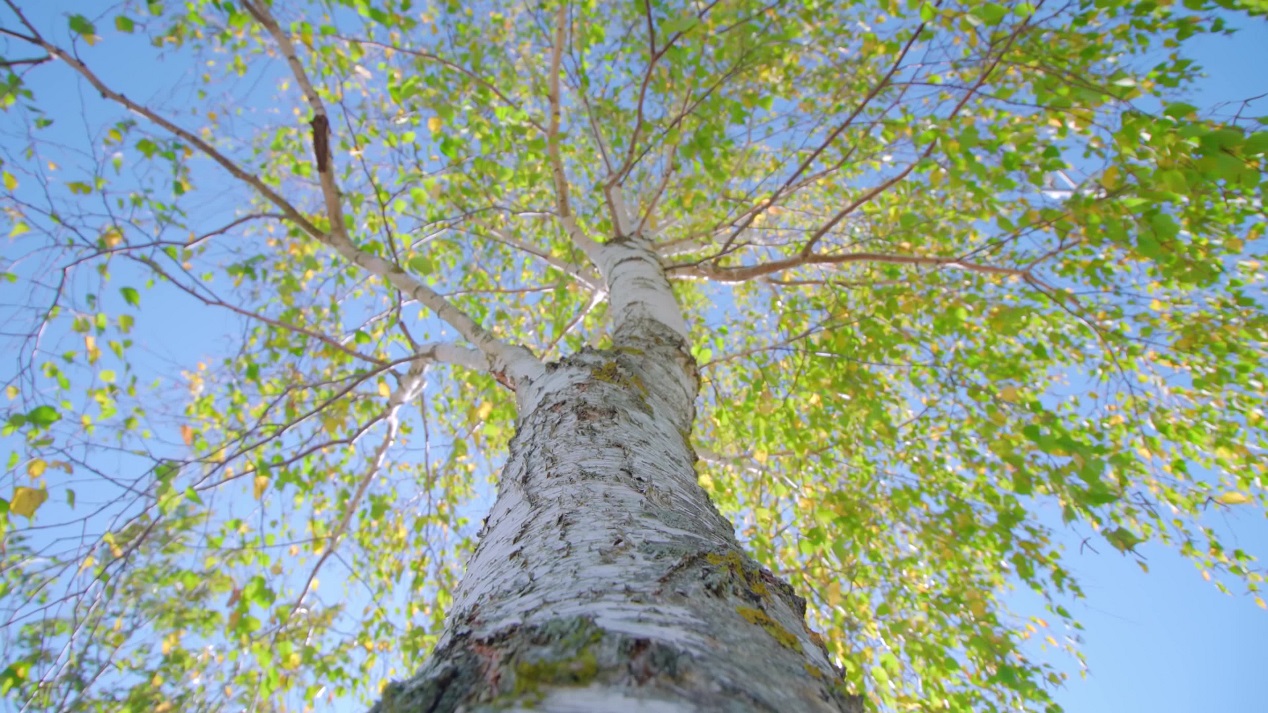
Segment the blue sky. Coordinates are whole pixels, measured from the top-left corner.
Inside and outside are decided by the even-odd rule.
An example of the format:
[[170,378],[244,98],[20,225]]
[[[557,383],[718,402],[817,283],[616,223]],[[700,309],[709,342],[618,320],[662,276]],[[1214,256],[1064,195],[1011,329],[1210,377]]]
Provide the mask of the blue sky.
[[[1071,532],[1066,543],[1072,568],[1079,577],[1089,600],[1070,608],[1086,627],[1080,638],[1090,667],[1090,677],[1081,680],[1073,665],[1071,682],[1055,695],[1070,713],[1114,713],[1139,710],[1155,713],[1187,713],[1194,711],[1262,711],[1268,698],[1268,682],[1261,671],[1268,660],[1268,613],[1258,608],[1233,582],[1231,595],[1223,595],[1190,564],[1172,551],[1151,545],[1141,549],[1151,572],[1146,576],[1134,562],[1100,543],[1097,553],[1080,547],[1082,535]],[[1206,67],[1208,78],[1196,90],[1191,102],[1204,108],[1268,92],[1268,24],[1259,21],[1233,38],[1206,38],[1195,42],[1190,52]],[[145,301],[139,341],[157,359],[185,365],[224,346],[222,335],[232,332],[226,320],[224,332],[212,332],[201,319],[191,326],[188,300]],[[1268,555],[1268,521],[1252,508],[1220,515],[1235,544],[1251,552]],[[137,77],[137,70],[123,54],[104,63],[109,75]],[[183,68],[174,62],[163,65],[161,73],[146,67],[150,79],[179,75]],[[1267,97],[1254,106],[1262,113],[1268,104]],[[1054,662],[1067,661],[1060,652],[1051,652]],[[334,567],[325,576],[333,579]]]

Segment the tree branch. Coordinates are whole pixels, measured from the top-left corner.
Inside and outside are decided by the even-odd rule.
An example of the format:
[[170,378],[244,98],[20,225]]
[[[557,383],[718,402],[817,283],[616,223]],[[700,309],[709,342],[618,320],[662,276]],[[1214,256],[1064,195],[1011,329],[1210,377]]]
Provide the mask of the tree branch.
[[[404,271],[399,265],[358,249],[348,235],[342,211],[342,203],[333,168],[328,166],[329,170],[318,171],[330,224],[330,233],[321,239],[355,264],[381,277],[394,287],[418,300],[486,354],[491,361],[490,368],[495,374],[508,374],[512,383],[537,374],[543,366],[526,349],[504,343],[478,324],[468,315],[451,304],[438,293]],[[308,103],[318,118],[327,117],[324,104],[299,60],[294,44],[265,7],[255,5],[249,0],[243,0],[244,6],[269,33],[281,49]]]
[[525,122],[543,134],[547,131],[543,126],[518,104],[492,83],[465,67],[436,54],[371,40],[352,38],[335,34],[334,38],[346,43],[371,47],[389,52],[396,52],[435,62],[446,68],[461,74],[488,90],[507,106],[523,114]]
[[[814,232],[801,251],[803,255],[809,255],[822,237],[842,220],[861,206],[906,178],[920,162],[927,158],[938,144],[936,137],[916,160],[912,161],[903,171],[869,190],[847,206]],[[1010,47],[1027,23],[1028,18],[1017,25],[1013,32],[1008,35],[1004,45],[984,69],[973,85],[957,103],[947,117],[948,121],[956,117],[988,79],[999,64]]]
[[486,226],[487,234],[473,230],[469,231],[474,235],[485,237],[536,258],[583,284],[588,289],[601,292],[605,290],[601,277],[597,275],[585,273],[577,267],[551,255],[547,252],[526,244],[502,232]]
[[[797,180],[840,135],[853,124],[858,117],[885,87],[889,86],[893,78],[922,32],[926,23],[922,22],[913,32],[911,36],[880,81],[873,86],[844,121],[842,121],[798,167],[790,177],[755,210],[751,211],[742,224],[735,228],[719,250],[719,254],[725,254],[739,235],[744,230],[762,213],[774,205]],[[935,7],[941,4],[940,0],[935,3]]]
[[954,268],[976,273],[1017,277],[1030,281],[1034,279],[1028,269],[1010,268],[963,261],[959,258],[909,255],[884,253],[848,253],[836,255],[813,254],[801,255],[752,266],[718,267],[708,263],[671,265],[665,269],[677,275],[706,279],[723,283],[738,283],[756,279],[804,266],[821,265],[838,265],[857,262],[882,263]]
[[561,115],[560,71],[567,26],[567,4],[561,0],[557,11],[548,74],[548,90],[549,112],[547,131],[547,145],[559,216],[570,239],[593,261],[598,245],[582,232],[571,210],[568,184],[560,151],[559,138]]
[[[357,248],[346,234],[332,170],[322,173],[323,190],[332,219],[331,233],[322,231],[293,205],[256,176],[248,172],[207,142],[152,110],[127,98],[107,85],[91,70],[74,56],[34,34],[31,38],[17,36],[38,45],[54,57],[64,62],[82,76],[104,97],[147,119],[194,146],[203,154],[224,168],[228,173],[254,189],[277,207],[283,215],[310,236],[333,249],[354,264],[380,277],[426,306],[482,351],[490,360],[488,367],[493,373],[508,376],[510,385],[536,375],[544,367],[526,349],[501,342],[467,315],[397,265]],[[320,98],[306,89],[306,96],[320,104]],[[22,17],[10,0],[5,3]]]
[[183,284],[152,259],[144,256],[127,256],[145,265],[169,281],[173,286],[208,306],[220,307],[253,320],[259,321],[279,329],[290,331],[318,341],[359,361],[365,361],[380,367],[388,365],[386,361],[358,352],[330,337],[299,326],[280,321],[224,301],[213,295],[209,296],[202,294],[193,287]]
[[81,61],[61,48],[36,36],[28,39],[40,46],[52,56],[64,62],[88,81],[102,96],[123,106],[134,113],[143,117],[196,147],[199,151],[222,167],[233,176],[253,188],[281,210],[286,218],[298,225],[304,232],[326,243],[326,235],[288,201],[267,185],[258,177],[246,171],[201,138],[150,109],[129,99],[107,85]]

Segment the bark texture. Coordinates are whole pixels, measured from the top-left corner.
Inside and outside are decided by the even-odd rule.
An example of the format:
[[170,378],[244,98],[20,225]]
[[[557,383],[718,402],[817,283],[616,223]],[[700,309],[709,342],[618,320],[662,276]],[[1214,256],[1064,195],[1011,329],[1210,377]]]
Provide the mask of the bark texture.
[[493,507],[458,592],[444,634],[427,665],[411,680],[390,685],[373,713],[525,710],[588,713],[610,711],[722,711],[833,712],[861,710],[855,698],[847,696],[820,640],[804,624],[805,602],[785,584],[745,555],[734,537],[732,525],[718,513],[697,481],[689,435],[699,382],[680,325],[657,314],[668,286],[649,252],[634,249],[614,256],[603,269],[614,292],[627,288],[611,351],[585,350],[547,367],[544,373],[520,386],[521,417]]

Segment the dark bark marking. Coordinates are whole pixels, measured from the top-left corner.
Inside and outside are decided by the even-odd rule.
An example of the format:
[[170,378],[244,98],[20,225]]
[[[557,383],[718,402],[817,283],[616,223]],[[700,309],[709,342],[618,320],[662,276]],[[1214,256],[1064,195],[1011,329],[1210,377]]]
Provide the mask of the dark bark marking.
[[317,171],[324,174],[329,168],[331,131],[328,119],[323,115],[318,114],[310,123],[312,131],[312,140],[316,162]]

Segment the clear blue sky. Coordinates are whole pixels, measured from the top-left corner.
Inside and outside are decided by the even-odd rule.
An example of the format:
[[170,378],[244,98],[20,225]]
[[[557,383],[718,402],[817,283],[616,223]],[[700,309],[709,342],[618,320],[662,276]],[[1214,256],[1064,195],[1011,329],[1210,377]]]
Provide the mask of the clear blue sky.
[[[1191,713],[1198,710],[1236,713],[1268,710],[1268,612],[1261,610],[1233,583],[1230,597],[1203,580],[1194,566],[1171,551],[1153,545],[1141,548],[1151,572],[1145,576],[1133,561],[1097,541],[1098,553],[1079,549],[1082,535],[1071,533],[1067,542],[1071,565],[1089,598],[1070,610],[1083,622],[1082,647],[1090,667],[1090,676],[1083,681],[1071,664],[1072,682],[1055,696],[1070,713],[1114,713],[1140,711],[1155,713]],[[1203,39],[1190,52],[1207,68],[1208,77],[1190,102],[1203,108],[1268,92],[1268,23],[1260,22],[1245,29],[1237,38]],[[224,345],[219,335],[200,330],[208,323],[189,319],[189,300],[145,300],[138,341],[157,354],[167,355],[174,363],[190,363]],[[1231,510],[1224,519],[1236,545],[1260,556],[1268,555],[1268,519],[1253,509]],[[116,76],[136,75],[125,54],[107,61],[107,72]],[[162,70],[181,73],[176,62],[169,62]],[[1254,106],[1261,113],[1268,109],[1267,97]],[[1060,652],[1052,652],[1053,662],[1067,661]],[[325,576],[331,578],[338,568],[330,567]],[[151,79],[158,75],[147,67]]]

